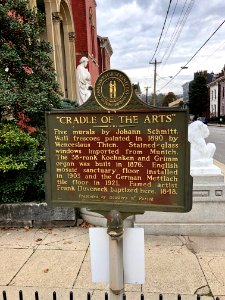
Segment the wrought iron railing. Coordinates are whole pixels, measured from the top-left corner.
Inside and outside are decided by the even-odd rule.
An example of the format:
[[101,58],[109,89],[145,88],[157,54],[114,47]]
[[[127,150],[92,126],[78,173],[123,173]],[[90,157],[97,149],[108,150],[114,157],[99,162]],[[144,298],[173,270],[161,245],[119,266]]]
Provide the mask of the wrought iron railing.
[[[22,289],[21,291],[20,289],[18,296],[18,300],[26,300],[23,295]],[[5,300],[12,300],[8,298],[7,297],[7,293],[8,292],[4,291],[2,293],[2,299]],[[68,300],[75,300],[74,293],[72,290],[69,294]],[[39,297],[39,294],[37,290],[34,295],[34,300],[41,300],[41,297]],[[54,291],[52,295],[52,299],[55,300],[59,300],[61,299],[57,298],[57,293]],[[109,295],[106,291],[105,293],[102,298],[102,299],[107,300],[109,300]],[[92,297],[90,291],[89,293],[88,291],[86,300],[91,300]],[[140,295],[140,300],[147,300],[142,292]],[[182,300],[182,297],[179,293],[174,300]],[[123,294],[122,300],[129,300],[126,295],[127,294]],[[201,300],[201,296],[200,295],[196,295],[196,300]],[[159,300],[163,300],[163,295],[161,294],[159,294]],[[220,300],[219,296],[214,299],[216,300]],[[30,297],[29,300],[31,299]],[[101,300],[100,298],[99,300]]]

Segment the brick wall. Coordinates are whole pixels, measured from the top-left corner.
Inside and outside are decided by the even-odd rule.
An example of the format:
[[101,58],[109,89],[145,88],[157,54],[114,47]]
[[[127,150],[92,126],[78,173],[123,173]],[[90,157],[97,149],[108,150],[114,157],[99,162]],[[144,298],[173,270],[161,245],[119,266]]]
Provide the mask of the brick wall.
[[112,49],[109,41],[108,38],[106,38],[98,36],[98,49],[99,59],[98,57],[99,65],[99,72],[101,73],[109,69],[110,69],[110,58],[112,54]]
[[92,85],[95,82],[99,74],[98,58],[97,35],[96,30],[97,32],[96,11],[96,5],[95,0],[71,0],[71,5],[73,14],[76,37],[75,41],[76,45],[76,64],[78,65],[81,57],[84,56],[88,57],[89,61],[88,68],[91,75]]

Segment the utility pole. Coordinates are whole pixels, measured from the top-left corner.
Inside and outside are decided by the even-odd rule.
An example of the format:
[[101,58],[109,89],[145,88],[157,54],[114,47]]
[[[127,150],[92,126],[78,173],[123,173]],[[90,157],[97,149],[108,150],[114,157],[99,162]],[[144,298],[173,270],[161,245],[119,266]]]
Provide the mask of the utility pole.
[[152,87],[148,86],[147,86],[145,87],[146,93],[146,103],[148,103],[148,89]]
[[151,63],[149,64],[154,64],[154,93],[153,91],[154,96],[153,101],[153,105],[156,106],[156,75],[157,73],[156,72],[157,64],[159,64],[162,62],[157,62],[156,58],[155,61],[153,63],[149,62]]

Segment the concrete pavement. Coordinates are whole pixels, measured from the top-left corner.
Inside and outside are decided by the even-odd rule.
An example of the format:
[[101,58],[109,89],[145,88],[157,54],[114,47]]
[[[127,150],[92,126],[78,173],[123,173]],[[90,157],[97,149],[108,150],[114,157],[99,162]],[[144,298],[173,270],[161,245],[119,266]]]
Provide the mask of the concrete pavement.
[[[24,300],[34,300],[34,292],[38,290],[40,299],[51,300],[53,291],[57,291],[57,299],[68,300],[70,291],[74,291],[74,299],[84,300],[88,291],[92,294],[91,299],[99,300],[104,299],[104,294],[108,289],[108,285],[92,283],[91,278],[88,228],[79,227],[46,229],[30,229],[26,227],[22,229],[0,229],[0,300],[3,290],[7,290],[8,300],[19,300],[18,294],[20,289],[24,291]],[[127,299],[136,300],[140,299],[140,294],[144,293],[146,299],[157,299],[162,292],[166,299],[176,299],[176,295],[180,293],[183,299],[196,299],[196,294],[203,295],[202,299],[210,299],[218,295],[221,300],[225,299],[225,237],[164,236],[145,235],[145,256],[146,282],[142,285],[126,285]]]

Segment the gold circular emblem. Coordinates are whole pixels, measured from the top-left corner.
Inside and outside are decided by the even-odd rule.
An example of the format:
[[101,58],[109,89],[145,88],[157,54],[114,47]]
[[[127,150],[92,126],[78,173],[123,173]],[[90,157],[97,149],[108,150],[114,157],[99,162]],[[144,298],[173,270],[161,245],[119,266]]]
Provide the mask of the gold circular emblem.
[[132,94],[132,86],[130,81],[126,74],[120,71],[116,70],[107,70],[100,75],[97,80],[94,87],[94,94],[95,98],[99,105],[105,109],[110,110],[117,110],[121,109],[127,105],[131,98]]

